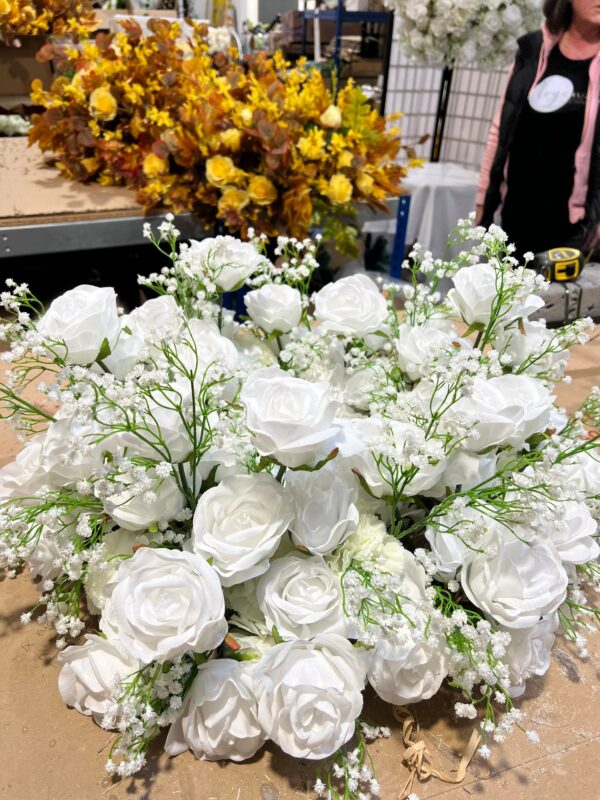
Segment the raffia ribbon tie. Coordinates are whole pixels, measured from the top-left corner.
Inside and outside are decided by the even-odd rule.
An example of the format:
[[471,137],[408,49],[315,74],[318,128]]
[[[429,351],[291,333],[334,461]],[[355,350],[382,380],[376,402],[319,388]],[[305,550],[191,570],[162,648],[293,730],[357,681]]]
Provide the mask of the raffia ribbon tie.
[[409,777],[401,791],[398,800],[406,800],[413,790],[415,778],[422,782],[434,777],[446,783],[459,784],[464,780],[468,766],[475,753],[481,738],[477,730],[473,730],[469,741],[454,775],[432,766],[430,754],[424,740],[421,736],[419,723],[408,708],[403,706],[393,706],[394,717],[404,726],[402,732],[404,745],[406,749],[401,761],[408,767]]

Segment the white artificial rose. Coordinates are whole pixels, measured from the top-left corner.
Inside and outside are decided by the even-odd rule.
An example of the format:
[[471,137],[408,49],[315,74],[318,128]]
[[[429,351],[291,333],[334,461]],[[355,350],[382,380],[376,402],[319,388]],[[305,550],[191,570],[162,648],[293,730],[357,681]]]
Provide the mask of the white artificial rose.
[[194,551],[211,560],[223,586],[231,586],[262,574],[267,570],[270,558],[275,552],[283,535],[287,530],[293,518],[293,510],[290,495],[271,475],[262,473],[235,475],[224,478],[221,483],[202,494],[194,512],[192,546]]
[[165,295],[149,299],[137,308],[130,312],[126,319],[126,326],[131,330],[132,334],[142,339],[145,344],[151,344],[166,338],[174,338],[180,330],[182,322],[181,310],[173,296],[169,295]]
[[381,639],[369,653],[368,680],[378,695],[388,703],[404,705],[431,698],[439,689],[448,672],[446,655],[439,643],[434,646],[423,640],[409,640],[399,644]]
[[323,555],[330,552],[340,545],[358,527],[359,515],[357,506],[358,498],[358,482],[350,475],[328,466],[316,472],[289,472],[286,476],[286,487],[290,490],[294,504],[295,516],[290,526],[293,541],[310,552]]
[[257,370],[249,376],[242,389],[240,398],[246,410],[246,423],[252,434],[253,442],[261,455],[271,456],[287,467],[312,466],[327,455],[328,444],[335,434],[333,423],[338,404],[330,395],[328,384],[323,382],[311,383],[302,379],[291,377],[281,369],[272,367]]
[[460,485],[462,492],[490,479],[496,474],[498,457],[494,454],[482,455],[471,452],[463,448],[458,448],[449,456],[443,473],[437,485],[428,490],[427,494],[434,497],[441,497],[445,492],[446,487],[454,491]]
[[44,580],[54,580],[61,575],[64,570],[64,564],[72,552],[72,548],[68,534],[66,530],[54,531],[44,526],[36,541],[33,550],[27,555],[27,561],[31,574]]
[[119,432],[108,440],[127,448],[127,455],[143,457],[154,460],[165,460],[172,464],[184,461],[193,447],[192,434],[185,425],[191,426],[191,393],[189,385],[186,381],[182,386],[163,386],[159,391],[151,390],[145,395],[135,415],[130,411],[130,415],[134,423],[134,430]]
[[354,735],[355,721],[363,707],[362,692],[365,682],[366,667],[364,657],[343,637],[336,634],[323,634],[309,641],[294,640],[277,645],[266,652],[256,666],[253,675],[254,689],[258,704],[258,719],[265,733],[286,753],[296,758],[323,759],[331,755]]
[[287,333],[299,324],[302,312],[302,297],[298,289],[282,284],[267,284],[262,287],[249,292],[243,297],[249,315],[254,323],[268,334],[275,332],[282,333]]
[[230,659],[217,659],[201,664],[184,704],[180,717],[171,725],[165,744],[165,751],[172,757],[190,749],[197,759],[208,760],[226,759],[238,762],[251,758],[263,744],[265,736],[257,719],[257,704],[253,693],[252,682],[249,672],[249,665]]
[[585,564],[595,560],[600,554],[600,548],[597,541],[598,525],[584,502],[569,501],[556,504],[554,517],[546,522],[540,536],[543,541],[549,540],[553,544],[564,564]]
[[212,474],[212,479],[215,483],[219,483],[226,477],[233,475],[238,475],[247,474],[247,469],[240,460],[240,455],[231,451],[226,447],[221,448],[211,447],[201,457],[197,467],[197,474],[201,481],[207,481]]
[[453,525],[445,525],[445,521],[443,516],[437,520],[438,524],[434,527],[426,527],[425,536],[431,548],[431,555],[436,567],[436,574],[446,581],[454,579],[468,557],[480,550],[485,550],[485,540],[491,535],[510,535],[510,531],[490,517],[474,509],[468,507],[462,510],[460,522]]
[[521,540],[510,534],[499,535],[486,541],[484,552],[474,552],[465,560],[460,576],[460,581],[467,596],[476,606],[498,623],[512,629],[531,628],[544,616],[553,613],[565,599],[568,577],[557,551],[552,547],[537,542],[529,543]]
[[275,627],[282,638],[309,639],[322,633],[346,634],[346,618],[342,608],[342,594],[340,581],[331,571],[321,556],[307,556],[297,553],[292,553],[284,557],[273,560],[267,572],[262,575],[257,584],[257,595],[259,607],[263,613],[269,630]]
[[162,479],[156,479],[151,491],[140,495],[132,493],[126,486],[121,492],[111,496],[104,501],[104,509],[117,525],[127,530],[145,530],[155,523],[160,522],[168,522],[174,519],[182,512],[186,505],[185,499],[176,481],[172,476]]
[[593,451],[584,451],[561,463],[561,469],[565,485],[582,493],[585,498],[592,498],[600,494],[600,458],[595,455]]
[[48,486],[48,474],[41,468],[40,459],[47,433],[43,432],[31,438],[18,453],[15,460],[0,468],[0,500],[31,497],[42,488]]
[[526,375],[506,375],[489,379],[475,378],[468,396],[463,397],[454,405],[452,413],[461,415],[467,425],[475,425],[463,444],[467,449],[481,451],[493,445],[511,445],[517,448],[522,447],[529,437],[546,429],[549,423],[554,398],[540,381]]
[[221,291],[233,291],[239,288],[250,275],[257,270],[261,263],[265,261],[264,257],[260,255],[252,244],[243,242],[231,236],[218,236],[214,238],[205,239],[201,241],[191,240],[188,250],[182,250],[184,260],[194,272],[202,276],[207,276]]
[[126,318],[121,317],[121,331],[118,339],[110,355],[103,359],[103,363],[108,370],[119,380],[125,380],[135,365],[140,359],[145,348],[145,343],[141,337],[125,330],[128,327]]
[[120,332],[120,323],[118,315],[115,291],[111,288],[103,288],[87,285],[80,285],[55,299],[37,325],[38,332],[48,339],[57,340],[65,343],[52,347],[69,365],[88,365],[95,361],[107,343],[109,351],[115,346]]
[[[453,277],[454,286],[448,293],[447,298],[451,305],[468,325],[477,324],[487,325],[490,320],[492,310],[497,294],[497,286],[498,272],[491,264],[478,264],[459,269]],[[544,306],[544,302],[539,296],[531,295],[522,304],[516,305],[503,317],[504,321],[514,320],[520,317],[524,318],[535,311]]]
[[98,425],[82,423],[75,416],[56,420],[47,428],[40,454],[40,467],[46,473],[48,484],[61,487],[90,477],[101,469],[103,462],[103,446],[94,444],[94,440],[99,432]]
[[456,336],[453,332],[431,322],[427,324],[414,326],[404,323],[399,326],[398,335],[394,342],[399,367],[413,381],[422,377],[423,369],[429,367],[433,356],[439,352],[450,347]]
[[385,299],[375,284],[368,276],[358,273],[326,285],[314,295],[315,316],[324,331],[353,336],[363,336],[381,330],[388,317],[388,307]]
[[194,318],[188,321],[186,329],[182,335],[182,339],[177,348],[184,364],[192,371],[196,371],[195,380],[201,382],[207,369],[212,365],[218,365],[230,372],[237,368],[239,357],[236,347],[230,340],[221,334],[217,325],[213,322]]
[[277,355],[277,346],[275,342],[268,342],[264,340],[260,340],[255,336],[246,328],[235,329],[231,334],[227,334],[237,348],[240,364],[250,370],[254,370],[262,367],[277,366],[278,362]]
[[502,658],[502,662],[508,666],[511,685],[508,693],[513,698],[518,698],[524,693],[526,681],[534,675],[545,675],[551,663],[551,652],[555,639],[555,632],[559,625],[558,614],[553,614],[544,618],[531,628],[518,630],[504,628],[512,638],[505,654]]
[[114,589],[107,600],[101,617],[100,628],[109,635],[118,638],[129,653],[145,664],[155,660],[161,663],[179,658],[187,651],[202,653],[212,650],[220,645],[227,633],[223,593],[216,573],[202,557],[193,553],[147,547],[141,547],[133,556],[119,566]]
[[69,646],[57,656],[57,663],[62,665],[58,680],[59,691],[64,702],[85,716],[93,716],[96,723],[101,724],[104,715],[112,709],[116,699],[113,694],[115,682],[123,680],[138,670],[140,666],[139,661],[130,655],[117,639],[106,639],[96,635],[87,634],[85,644]]

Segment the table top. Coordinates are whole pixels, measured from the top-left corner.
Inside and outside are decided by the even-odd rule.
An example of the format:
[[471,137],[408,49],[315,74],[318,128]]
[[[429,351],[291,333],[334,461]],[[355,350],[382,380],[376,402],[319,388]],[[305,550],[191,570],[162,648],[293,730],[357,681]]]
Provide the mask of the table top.
[[443,162],[427,162],[423,167],[411,169],[402,183],[403,187],[409,191],[421,186],[457,186],[476,187],[479,174],[476,170],[467,168],[459,164]]

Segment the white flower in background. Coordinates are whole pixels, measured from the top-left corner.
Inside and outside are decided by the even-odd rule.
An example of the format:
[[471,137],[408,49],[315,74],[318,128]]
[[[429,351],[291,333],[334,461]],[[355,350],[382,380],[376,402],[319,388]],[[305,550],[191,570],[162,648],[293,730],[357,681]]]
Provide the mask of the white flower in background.
[[48,475],[48,484],[63,486],[90,477],[101,469],[103,462],[103,454],[102,445],[95,445],[94,440],[99,431],[98,425],[82,423],[75,416],[55,420],[47,429],[40,453],[40,468]]
[[526,375],[507,375],[489,379],[475,378],[469,394],[458,401],[453,408],[454,413],[462,415],[466,423],[474,426],[471,433],[464,442],[465,448],[476,451],[482,451],[494,445],[511,445],[517,448],[522,447],[527,439],[535,433],[544,431],[548,426],[554,398],[541,382]]
[[247,328],[235,329],[231,334],[226,333],[237,348],[240,365],[249,370],[257,369],[260,367],[277,366],[278,362],[276,353],[277,349],[277,343],[257,339]]
[[119,380],[125,380],[135,365],[141,358],[145,348],[144,340],[138,336],[127,331],[127,321],[121,316],[121,331],[116,344],[112,350],[111,354],[103,359],[104,366]]
[[227,52],[232,43],[232,38],[230,29],[226,27],[219,27],[209,26],[207,33],[207,42],[209,53],[212,54],[220,52]]
[[302,297],[298,289],[282,284],[267,284],[262,287],[249,292],[243,297],[249,315],[254,323],[268,334],[275,332],[282,333],[287,333],[299,324],[302,312]]
[[146,395],[137,416],[138,427],[134,430],[121,432],[110,437],[109,442],[127,448],[128,457],[139,456],[154,460],[166,459],[171,463],[183,462],[193,448],[191,435],[186,428],[186,423],[191,426],[191,392],[188,383],[180,386],[165,387],[158,391],[153,391]]
[[128,530],[146,530],[155,523],[163,521],[167,522],[174,519],[182,512],[186,505],[185,499],[173,477],[169,477],[161,479],[155,477],[151,491],[140,494],[134,494],[127,486],[121,491],[112,495],[104,501],[104,508],[117,525]]
[[105,605],[100,622],[101,630],[111,638],[116,637],[131,655],[145,664],[155,660],[161,663],[176,659],[189,650],[200,653],[212,650],[220,644],[227,633],[224,600],[217,574],[202,557],[188,552],[142,547],[133,556],[119,566],[115,586]]
[[321,556],[307,556],[297,553],[292,553],[284,557],[273,560],[268,570],[259,580],[257,586],[258,603],[270,631],[274,626],[282,638],[309,639],[322,633],[337,633],[342,635],[346,633],[346,621],[342,606],[342,594],[340,581],[333,574]]
[[538,535],[542,541],[549,541],[553,544],[564,564],[584,564],[594,561],[600,554],[600,547],[597,541],[598,525],[584,502],[567,501],[555,505],[555,514],[546,521],[542,531]]
[[324,331],[353,336],[362,336],[379,331],[384,327],[388,314],[387,302],[373,281],[365,274],[356,274],[327,285],[314,295],[315,315]]
[[271,456],[287,467],[311,466],[327,455],[332,446],[328,446],[334,435],[333,421],[338,405],[331,397],[328,384],[323,382],[311,383],[302,379],[291,377],[281,369],[272,367],[258,370],[250,375],[242,387],[240,398],[246,409],[246,422],[252,433],[255,446],[261,455]]
[[541,371],[547,370],[560,362],[569,359],[567,350],[546,355],[539,359],[535,358],[544,353],[554,338],[553,332],[547,329],[545,320],[533,321],[525,320],[520,328],[506,330],[501,332],[496,341],[496,349],[506,357],[510,358],[510,363],[516,366],[521,366],[527,359],[536,360],[525,370],[530,374],[536,374]]
[[189,248],[182,249],[180,258],[192,272],[201,276],[205,276],[223,291],[233,291],[240,287],[243,283],[265,260],[250,243],[245,243],[231,236],[218,236],[214,238],[208,238],[201,241],[191,240]]
[[59,340],[65,343],[55,347],[56,352],[69,364],[78,365],[88,365],[95,361],[107,342],[110,351],[117,342],[120,332],[120,322],[117,311],[116,294],[112,288],[102,288],[86,285],[80,285],[55,299],[37,325],[38,332],[48,339]]
[[460,581],[467,596],[476,606],[498,623],[512,629],[529,628],[538,623],[543,616],[553,613],[565,599],[568,578],[557,551],[552,547],[534,541],[531,545],[509,534],[496,536],[493,541],[487,541],[485,551],[471,554],[465,561],[460,576]]
[[203,493],[194,512],[192,545],[193,550],[211,561],[224,586],[231,586],[262,574],[267,570],[269,562],[294,517],[290,496],[272,476],[264,473],[248,475],[235,475],[224,478],[220,484]]
[[32,496],[43,487],[48,485],[48,475],[41,469],[40,461],[42,450],[47,434],[43,432],[31,438],[24,446],[13,461],[0,468],[0,500],[5,500]]
[[265,736],[257,719],[257,706],[248,664],[222,658],[201,664],[184,704],[180,717],[171,725],[165,744],[165,750],[172,757],[190,749],[196,758],[204,760],[217,760],[226,759],[238,762],[251,758],[263,744]]
[[398,364],[411,380],[416,380],[423,376],[423,370],[430,366],[432,358],[440,351],[446,349],[452,345],[453,339],[456,335],[453,330],[449,330],[447,325],[441,326],[435,322],[431,322],[425,325],[412,326],[403,322],[399,327],[398,336],[394,341],[394,346],[396,350]]
[[439,497],[444,494],[446,487],[454,491],[460,486],[463,492],[490,479],[496,474],[498,462],[497,454],[481,455],[459,447],[448,457],[445,469],[440,479],[439,484],[432,488],[428,493],[435,497]]
[[68,532],[64,530],[54,531],[45,526],[38,537],[34,547],[27,558],[31,574],[36,577],[41,577],[44,581],[49,580],[53,581],[61,575],[65,568],[65,563],[72,548]]
[[[485,552],[487,539],[496,536],[510,536],[511,532],[491,517],[471,508],[465,508],[460,513],[460,519],[446,520],[442,517],[437,520],[438,524],[435,528],[429,526],[425,532],[425,536],[431,548],[431,554],[437,569],[437,575],[446,581],[454,579],[467,558],[479,552]],[[450,526],[452,530],[445,530],[444,523]]]
[[[448,292],[447,299],[450,304],[468,325],[479,323],[485,325],[489,323],[493,307],[496,300],[498,288],[499,272],[491,264],[479,264],[460,269],[453,277],[454,287]],[[503,320],[507,322],[521,317],[525,318],[544,305],[544,301],[536,295],[530,295],[514,306],[503,315]]]
[[[213,364],[219,365],[231,372],[237,368],[239,356],[235,345],[227,338],[221,334],[216,324],[206,320],[192,319],[187,322],[187,327],[183,334],[183,342],[177,347],[183,362],[190,370],[197,370],[196,379],[202,381],[205,371]],[[190,337],[194,344],[194,348],[188,347],[185,343]]]
[[286,486],[290,492],[294,503],[295,517],[290,526],[294,543],[313,553],[324,555],[338,547],[358,527],[359,513],[357,506],[358,496],[358,483],[352,475],[342,473],[329,465],[316,472],[288,472],[286,476]]
[[267,652],[256,665],[253,675],[254,689],[258,704],[258,719],[265,733],[288,754],[296,758],[323,759],[333,754],[354,735],[356,719],[362,708],[366,669],[364,657],[344,638],[335,634],[323,634],[309,641],[294,640],[277,645]]
[[182,324],[182,313],[174,297],[170,295],[164,295],[145,301],[142,305],[130,312],[123,320],[126,327],[130,329],[133,335],[138,337],[146,344],[153,344],[157,341],[168,338],[174,338],[178,333]]
[[555,640],[555,633],[559,625],[558,614],[551,614],[532,627],[519,630],[512,629],[504,629],[510,634],[511,640],[502,659],[503,663],[508,666],[511,685],[509,689],[509,695],[513,698],[518,698],[524,693],[526,681],[536,675],[540,676],[546,673],[550,665],[550,653]]
[[380,697],[387,702],[402,705],[418,702],[429,698],[436,694],[448,672],[444,647],[437,641],[433,644],[429,644],[426,638],[420,641],[416,639],[397,643],[382,639],[369,654],[368,680]]
[[68,647],[58,655],[57,660],[62,667],[58,680],[59,691],[64,702],[86,716],[93,716],[96,723],[101,724],[104,716],[111,709],[115,702],[113,694],[115,683],[121,681],[138,670],[140,666],[139,661],[130,655],[117,639],[106,639],[96,635],[87,634],[85,644]]
[[571,488],[580,491],[585,498],[590,498],[600,495],[600,458],[595,456],[593,452],[585,451],[561,463],[561,467],[564,483]]

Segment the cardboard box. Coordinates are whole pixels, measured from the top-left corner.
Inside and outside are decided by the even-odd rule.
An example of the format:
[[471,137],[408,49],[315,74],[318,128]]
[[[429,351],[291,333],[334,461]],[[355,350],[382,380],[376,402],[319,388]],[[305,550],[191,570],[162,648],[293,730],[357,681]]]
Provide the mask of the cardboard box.
[[29,96],[31,83],[35,79],[40,79],[45,88],[49,88],[52,78],[52,72],[50,62],[41,63],[36,60],[36,54],[44,42],[44,37],[21,37],[21,47],[10,46],[0,43],[0,96]]

